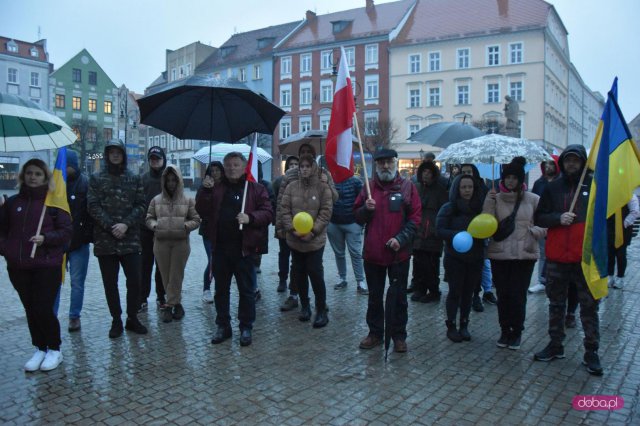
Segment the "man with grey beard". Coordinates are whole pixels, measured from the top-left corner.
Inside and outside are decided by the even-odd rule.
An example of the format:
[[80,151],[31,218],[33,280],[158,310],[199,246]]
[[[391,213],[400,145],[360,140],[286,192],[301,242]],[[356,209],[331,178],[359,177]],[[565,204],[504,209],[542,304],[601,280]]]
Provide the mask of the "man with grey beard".
[[[367,319],[369,334],[360,344],[360,349],[371,349],[382,344],[385,327],[385,310],[391,313],[386,326],[394,343],[394,351],[400,353],[407,352],[406,336],[407,310],[407,301],[406,292],[412,241],[421,220],[421,202],[415,185],[408,179],[403,179],[397,172],[398,165],[397,152],[390,149],[381,149],[374,154],[375,168],[375,177],[370,180],[371,196],[369,197],[364,187],[354,203],[354,214],[358,223],[366,226],[363,258],[365,275],[369,289]],[[389,275],[390,285],[385,305],[383,305],[386,275]]]

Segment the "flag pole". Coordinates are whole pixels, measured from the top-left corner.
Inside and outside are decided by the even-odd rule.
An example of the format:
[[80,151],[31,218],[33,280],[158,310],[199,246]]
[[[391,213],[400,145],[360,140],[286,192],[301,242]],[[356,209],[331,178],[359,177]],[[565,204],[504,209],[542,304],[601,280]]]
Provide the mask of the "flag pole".
[[[41,235],[40,234],[47,206],[45,205],[47,204],[43,204],[43,208],[40,217],[35,236]],[[33,243],[32,251],[31,252],[30,257],[34,259],[35,255],[37,247],[36,243]]]
[[365,181],[365,185],[368,199],[371,199],[371,192],[370,188],[368,175],[367,170],[362,144],[362,140],[358,123],[357,114],[354,110],[353,117],[353,123],[355,124],[356,130],[357,135],[359,143],[358,143],[363,170]]
[[574,195],[570,206],[569,212],[572,213],[574,209],[579,195],[581,191],[580,190],[581,187],[585,178],[588,169],[587,164],[586,162],[583,169],[583,170]]
[[[248,189],[248,185],[249,181],[247,179],[246,172],[245,175],[245,184],[243,193],[243,197],[241,209],[241,214],[245,214],[244,213],[246,202],[246,198]],[[257,132],[254,132],[254,143],[257,147],[257,142],[258,136]],[[243,230],[243,224],[240,224],[239,227],[240,230]],[[253,161],[258,161],[258,159],[254,157]],[[257,178],[259,177],[255,176],[256,180],[259,179]],[[251,153],[250,155],[250,160],[251,158]],[[252,152],[251,150],[250,153]]]

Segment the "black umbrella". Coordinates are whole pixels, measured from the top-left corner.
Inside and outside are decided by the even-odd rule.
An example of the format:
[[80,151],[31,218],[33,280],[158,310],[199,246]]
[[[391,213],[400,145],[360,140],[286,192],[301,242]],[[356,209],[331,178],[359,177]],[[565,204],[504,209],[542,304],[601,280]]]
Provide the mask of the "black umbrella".
[[451,144],[485,135],[483,131],[471,125],[459,122],[442,122],[433,124],[422,129],[407,139],[413,142],[425,143],[437,147],[446,148]]
[[272,134],[285,112],[262,95],[250,90],[236,79],[222,79],[199,75],[194,76],[169,84],[159,91],[148,95],[138,100],[142,123],[164,131],[182,139],[213,140],[227,142],[234,142],[254,132],[268,134]]

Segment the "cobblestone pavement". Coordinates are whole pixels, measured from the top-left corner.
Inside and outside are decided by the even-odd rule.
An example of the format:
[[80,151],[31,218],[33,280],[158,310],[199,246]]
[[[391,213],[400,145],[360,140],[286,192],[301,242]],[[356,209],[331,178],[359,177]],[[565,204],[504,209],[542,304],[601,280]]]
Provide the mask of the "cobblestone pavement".
[[[526,329],[520,351],[496,348],[495,342],[499,335],[496,307],[487,305],[484,313],[473,313],[470,321],[471,343],[454,344],[445,338],[444,299],[437,305],[410,302],[407,354],[390,353],[386,363],[382,348],[369,351],[358,350],[358,341],[366,335],[366,296],[357,295],[351,270],[347,289],[337,291],[332,288],[337,281],[335,265],[330,247],[324,252],[330,322],[326,328],[318,330],[298,321],[296,312],[281,313],[278,308],[285,296],[277,292],[277,244],[272,240],[270,253],[264,257],[260,281],[263,297],[258,303],[253,345],[240,348],[236,320],[233,339],[217,346],[210,345],[215,308],[200,301],[205,256],[199,236],[194,233],[183,293],[186,316],[181,322],[162,323],[155,308],[139,317],[150,328],[147,336],[129,334],[113,341],[107,337],[110,322],[97,262],[91,257],[80,333],[68,333],[69,284],[63,287],[60,314],[65,362],[51,373],[25,373],[22,367],[32,353],[23,307],[8,280],[4,260],[0,260],[1,336],[0,423],[5,424],[237,424],[443,424],[640,424],[638,387],[640,383],[639,350],[640,294],[639,277],[640,241],[636,238],[631,247],[626,290],[616,290],[601,304],[601,356],[605,371],[603,378],[590,376],[582,365],[582,327],[567,331],[566,359],[548,363],[532,362],[532,355],[547,344],[547,300],[543,294],[529,295]],[[577,395],[618,395],[624,398],[624,408],[617,411],[575,411],[571,399]],[[236,311],[237,297],[232,298],[232,316]],[[124,301],[124,278],[121,273],[121,288]]]

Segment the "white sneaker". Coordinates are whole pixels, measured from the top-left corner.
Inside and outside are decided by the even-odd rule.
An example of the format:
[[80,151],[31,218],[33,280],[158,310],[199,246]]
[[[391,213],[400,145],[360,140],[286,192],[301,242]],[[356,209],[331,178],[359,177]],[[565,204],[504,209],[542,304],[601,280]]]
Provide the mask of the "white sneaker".
[[615,288],[615,276],[608,276],[608,287],[613,288]]
[[25,371],[29,372],[33,372],[39,370],[42,363],[46,355],[45,351],[37,350],[33,355],[27,362],[24,367]]
[[357,293],[363,295],[368,295],[369,293],[369,292],[365,283],[363,282],[357,282]]
[[616,277],[614,281],[613,282],[612,287],[615,289],[622,289],[624,286],[624,277]]
[[53,350],[48,350],[40,367],[40,371],[50,371],[58,367],[63,360],[62,352]]
[[213,303],[214,299],[213,300],[212,294],[210,290],[205,290],[204,292],[203,290],[202,301],[208,303]]
[[529,293],[536,293],[543,292],[545,291],[545,287],[543,284],[539,283],[538,284],[532,285],[528,290]]

